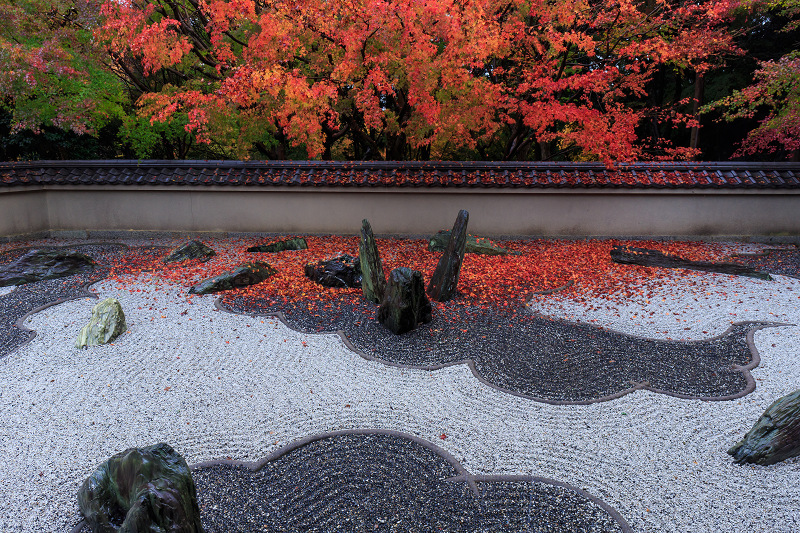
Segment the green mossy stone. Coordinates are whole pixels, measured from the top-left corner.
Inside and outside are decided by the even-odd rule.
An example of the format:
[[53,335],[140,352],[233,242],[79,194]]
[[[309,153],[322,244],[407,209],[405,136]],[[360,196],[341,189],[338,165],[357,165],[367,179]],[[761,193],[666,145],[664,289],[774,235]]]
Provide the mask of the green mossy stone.
[[750,431],[741,440],[728,450],[728,454],[734,457],[736,464],[751,463],[762,465],[771,465],[793,457],[800,456],[800,390],[777,399],[770,405],[756,422]]
[[63,250],[31,250],[16,260],[0,268],[0,286],[9,286],[20,285],[43,280],[60,278],[87,271],[94,268],[95,263],[90,257],[78,252]]
[[386,281],[381,260],[379,254],[370,223],[365,218],[362,222],[362,228],[360,233],[359,252],[359,262],[362,275],[361,282],[362,293],[366,299],[376,303],[381,302],[386,286]]
[[275,242],[267,243],[247,248],[247,252],[276,253],[289,250],[304,250],[309,248],[305,239],[301,237],[297,237]]
[[192,240],[177,247],[170,252],[166,257],[161,260],[165,263],[179,262],[194,259],[201,259],[205,261],[216,255],[215,251],[200,241]]
[[[473,253],[487,255],[520,255],[520,252],[514,252],[497,245],[488,239],[471,235],[467,235],[465,247],[465,253]],[[429,251],[440,252],[445,250],[450,238],[451,231],[447,230],[441,230],[429,239],[428,247]]]
[[127,330],[125,316],[119,301],[113,298],[107,298],[96,304],[92,310],[92,316],[89,323],[80,330],[75,346],[79,349],[91,346],[95,346],[109,343]]
[[234,269],[223,273],[217,276],[203,280],[190,288],[189,294],[207,294],[256,284],[261,282],[278,272],[266,262],[249,262],[238,266]]
[[440,259],[428,285],[427,292],[431,299],[441,302],[447,301],[455,296],[461,267],[465,251],[467,235],[467,229],[469,214],[466,210],[460,210],[453,227],[448,243]]
[[115,455],[100,465],[92,475],[84,481],[78,493],[78,505],[93,533],[203,533],[195,485],[186,461],[166,443],[142,448],[132,448]]

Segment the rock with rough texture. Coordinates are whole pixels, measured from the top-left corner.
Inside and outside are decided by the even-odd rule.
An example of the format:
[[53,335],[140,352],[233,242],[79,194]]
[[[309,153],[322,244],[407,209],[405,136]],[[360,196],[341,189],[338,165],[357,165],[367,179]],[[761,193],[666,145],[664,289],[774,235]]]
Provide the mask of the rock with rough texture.
[[197,240],[192,240],[173,249],[166,257],[161,260],[165,263],[178,262],[194,259],[200,259],[205,262],[217,254],[215,251],[203,243]]
[[771,465],[792,457],[800,456],[800,390],[782,397],[768,407],[745,437],[727,451],[733,457],[736,464],[751,463],[762,465]]
[[633,264],[642,266],[672,268],[680,268],[752,277],[771,281],[769,274],[757,271],[748,266],[734,263],[719,263],[689,260],[676,256],[668,255],[656,250],[626,246],[614,246],[610,254],[613,261],[620,264]]
[[359,259],[346,254],[342,254],[334,257],[305,265],[304,270],[307,277],[324,286],[331,287],[340,287],[361,288],[362,276]]
[[[488,239],[471,235],[467,235],[465,247],[465,253],[473,253],[487,255],[519,255],[519,252],[512,251],[497,245]],[[429,251],[438,252],[445,250],[451,234],[450,230],[441,230],[429,239],[428,247]]]
[[0,267],[0,286],[21,285],[42,280],[60,278],[94,269],[95,262],[89,257],[81,253],[65,250],[31,250],[14,261]]
[[203,280],[190,288],[189,293],[194,294],[207,294],[257,284],[274,275],[277,271],[268,264],[264,262],[248,262],[238,266],[233,270],[224,272],[217,276]]
[[262,244],[247,248],[247,252],[275,253],[290,250],[304,250],[308,248],[306,240],[301,237],[294,237],[296,238],[285,239],[285,240]]
[[95,305],[92,311],[92,316],[89,323],[81,329],[76,342],[76,348],[80,349],[90,346],[96,346],[109,343],[123,333],[127,331],[125,316],[119,301],[113,298],[108,298],[101,301]]
[[78,505],[93,533],[203,533],[195,486],[186,461],[166,443],[160,443],[150,447],[129,449],[112,457],[100,465],[92,475],[85,480],[78,493]]
[[359,253],[359,261],[362,274],[361,288],[365,298],[376,303],[380,303],[384,293],[386,285],[386,281],[381,261],[370,223],[365,218],[362,222],[362,226],[360,234]]
[[450,299],[455,295],[461,267],[465,251],[469,213],[465,210],[460,210],[452,230],[447,246],[438,263],[427,289],[427,293],[431,299],[442,302]]
[[432,321],[432,306],[425,293],[423,280],[421,272],[405,267],[401,267],[392,271],[380,306],[377,315],[378,321],[395,334],[401,334],[415,329],[418,325]]

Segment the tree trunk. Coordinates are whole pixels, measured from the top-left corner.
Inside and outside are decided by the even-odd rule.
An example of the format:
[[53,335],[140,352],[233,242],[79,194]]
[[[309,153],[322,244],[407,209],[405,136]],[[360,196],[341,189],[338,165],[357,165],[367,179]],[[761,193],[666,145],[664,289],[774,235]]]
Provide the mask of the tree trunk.
[[[699,121],[698,112],[703,100],[704,90],[704,77],[701,73],[697,73],[695,79],[694,95],[692,109],[692,114],[695,119]],[[690,148],[695,149],[698,147],[699,137],[699,124],[691,127],[690,140]]]

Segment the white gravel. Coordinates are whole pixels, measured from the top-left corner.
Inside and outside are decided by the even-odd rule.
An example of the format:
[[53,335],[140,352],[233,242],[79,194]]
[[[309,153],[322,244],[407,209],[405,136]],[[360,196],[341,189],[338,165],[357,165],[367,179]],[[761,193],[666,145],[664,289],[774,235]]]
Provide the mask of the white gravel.
[[[112,345],[81,351],[72,348],[79,328],[88,320],[96,300],[86,298],[51,307],[29,318],[25,326],[38,332],[33,341],[0,361],[0,532],[67,532],[79,520],[75,495],[82,481],[106,458],[128,447],[167,441],[191,463],[224,457],[252,461],[293,440],[313,433],[348,428],[387,428],[414,434],[444,447],[475,474],[533,474],[571,483],[610,503],[639,532],[709,533],[792,532],[800,531],[800,459],[768,467],[734,466],[725,450],[744,434],[772,400],[797,389],[800,382],[800,328],[793,326],[761,330],[754,336],[763,361],[753,372],[757,391],[739,400],[724,402],[690,401],[640,390],[613,401],[585,406],[551,406],[505,394],[479,382],[464,364],[433,372],[400,369],[365,360],[350,351],[336,335],[300,335],[274,320],[232,315],[214,310],[212,295],[191,300],[174,286],[150,283],[138,285],[141,292],[120,291],[111,281],[93,287],[101,297],[116,297],[122,302],[130,330]],[[712,283],[687,288],[665,284],[649,303],[607,306],[594,301],[565,305],[540,296],[531,306],[548,314],[586,321],[621,331],[659,338],[701,338],[721,333],[735,320],[769,320],[800,324],[800,282],[782,276],[771,282],[704,274]]]
[[10,293],[11,292],[17,287],[14,286],[8,286],[4,287],[0,287],[0,296],[3,296]]

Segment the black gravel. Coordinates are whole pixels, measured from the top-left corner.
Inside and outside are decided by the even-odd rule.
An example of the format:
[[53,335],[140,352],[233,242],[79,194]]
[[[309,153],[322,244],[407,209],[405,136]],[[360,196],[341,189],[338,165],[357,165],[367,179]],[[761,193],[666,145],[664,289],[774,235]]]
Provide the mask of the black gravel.
[[374,319],[377,306],[355,296],[347,295],[332,304],[253,301],[242,297],[228,296],[221,302],[224,309],[243,314],[269,314],[281,311],[290,326],[309,332],[342,330],[352,345],[368,357],[391,363],[417,368],[431,369],[467,360],[473,361],[476,373],[485,381],[499,388],[538,400],[569,403],[598,401],[645,384],[652,390],[686,397],[719,398],[743,393],[748,385],[747,370],[733,368],[750,364],[754,358],[746,340],[747,332],[760,324],[737,325],[721,338],[691,342],[666,341],[638,338],[590,326],[538,317],[519,311],[492,311],[456,303],[435,304],[433,321],[409,333],[394,335]]
[[773,249],[765,251],[763,254],[739,254],[735,256],[736,260],[755,269],[768,272],[772,274],[776,274],[800,278],[800,250],[796,249]]
[[476,495],[464,480],[446,481],[462,473],[434,451],[407,438],[383,434],[351,434],[323,438],[290,451],[254,472],[243,466],[218,465],[193,470],[205,533],[306,532],[512,532],[619,532],[623,529],[606,511],[587,498],[568,488],[537,481],[485,481],[477,483],[481,496]]
[[[102,264],[115,257],[119,257],[129,253],[135,253],[139,256],[155,256],[163,254],[164,249],[160,247],[143,247],[131,248],[122,244],[104,243],[69,246],[70,250],[81,252],[93,258],[98,264],[93,270],[58,279],[45,280],[18,286],[10,293],[0,297],[0,358],[5,356],[32,338],[33,332],[21,329],[15,325],[19,320],[35,310],[64,301],[92,295],[85,287],[106,278],[110,269]],[[17,249],[0,254],[0,268],[24,254],[30,249]],[[37,249],[53,249],[59,247],[37,247]]]

